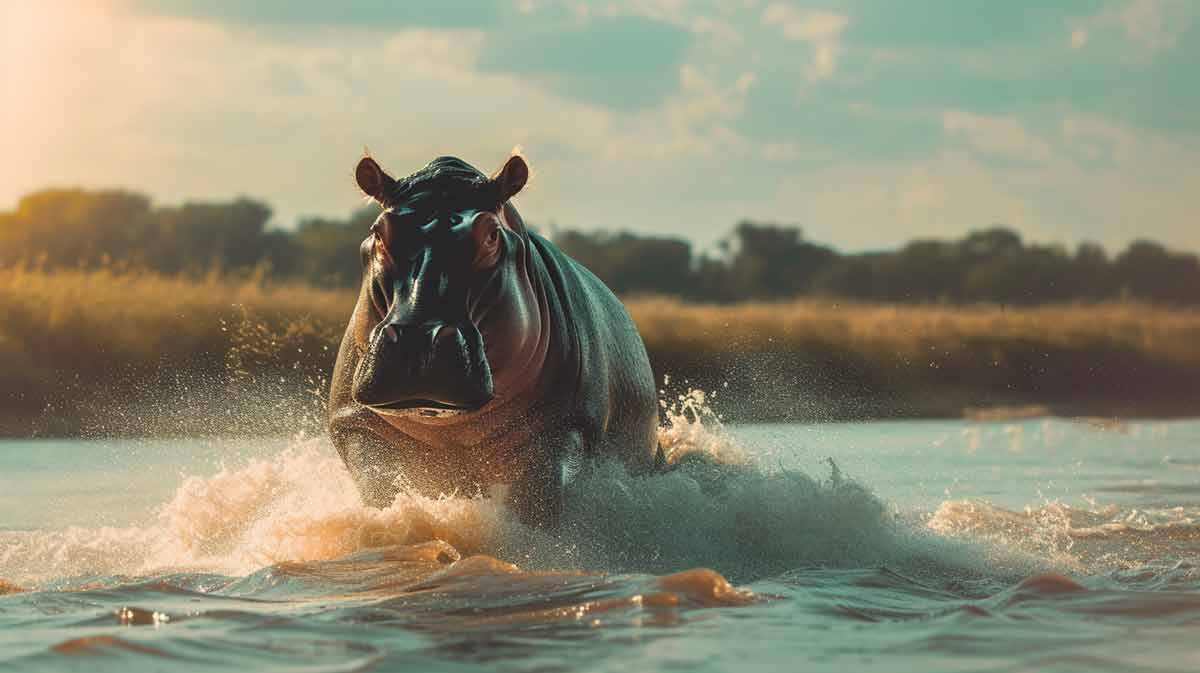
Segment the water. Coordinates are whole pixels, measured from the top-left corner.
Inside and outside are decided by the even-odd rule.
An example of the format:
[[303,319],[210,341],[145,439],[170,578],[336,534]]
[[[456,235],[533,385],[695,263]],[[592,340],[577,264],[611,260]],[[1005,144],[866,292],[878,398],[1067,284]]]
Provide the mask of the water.
[[438,500],[404,496],[386,510],[364,509],[326,440],[0,441],[0,648],[0,667],[16,670],[604,670],[1195,671],[1200,664],[1200,421],[1108,423],[1037,419],[1018,422],[902,422],[818,425],[749,425],[717,431],[681,421],[663,436],[680,463],[672,474],[634,479],[609,465],[575,487],[562,531],[553,536],[525,529],[490,500],[469,492]]

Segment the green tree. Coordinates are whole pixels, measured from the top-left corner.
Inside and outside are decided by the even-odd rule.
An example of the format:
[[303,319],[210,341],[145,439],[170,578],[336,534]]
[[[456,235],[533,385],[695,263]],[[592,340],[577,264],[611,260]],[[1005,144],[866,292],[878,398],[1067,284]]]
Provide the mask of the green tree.
[[30,194],[20,199],[15,210],[0,221],[4,243],[3,254],[10,262],[22,259],[43,259],[47,266],[77,266],[88,267],[110,261],[144,264],[148,255],[147,241],[153,238],[155,228],[148,198],[140,194],[118,190],[88,191],[77,189],[47,189]]
[[1138,240],[1133,243],[1115,259],[1114,265],[1117,284],[1127,294],[1140,299],[1166,303],[1200,303],[1200,262],[1195,255],[1171,252],[1160,244],[1145,240]]
[[152,266],[160,271],[171,272],[182,270],[203,271],[214,268],[236,270],[254,266],[265,258],[266,246],[266,226],[272,212],[265,203],[247,198],[241,197],[229,203],[213,203],[189,202],[177,207],[162,208],[155,212],[162,232],[155,248]]
[[729,247],[733,251],[729,262],[728,289],[732,298],[785,298],[808,292],[813,279],[823,268],[838,256],[832,249],[806,241],[798,227],[742,221],[735,227]]
[[668,294],[680,296],[687,294],[693,284],[691,244],[679,239],[652,237],[641,237],[624,231],[613,235],[602,233],[586,233],[567,230],[558,232],[553,240],[562,250],[584,265],[618,294]]
[[296,231],[292,236],[298,261],[295,266],[296,274],[314,284],[326,286],[353,286],[359,282],[361,271],[359,248],[379,212],[377,207],[368,207],[357,211],[346,220],[322,218],[307,218],[301,220]]

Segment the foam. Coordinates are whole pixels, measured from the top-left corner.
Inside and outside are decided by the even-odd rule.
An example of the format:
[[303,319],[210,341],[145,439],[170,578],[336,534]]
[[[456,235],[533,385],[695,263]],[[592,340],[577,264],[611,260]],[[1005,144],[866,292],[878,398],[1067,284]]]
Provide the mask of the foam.
[[601,464],[571,485],[561,529],[553,534],[524,527],[496,500],[483,497],[425,497],[403,493],[386,509],[364,507],[340,460],[326,440],[298,440],[275,456],[184,479],[151,526],[0,534],[0,576],[22,584],[78,575],[141,575],[182,569],[242,576],[275,562],[332,560],[365,549],[442,540],[465,556],[484,552],[526,568],[665,573],[706,566],[740,580],[762,577],[799,567],[836,566],[959,567],[982,573],[984,556],[968,544],[950,543],[928,531],[906,524],[865,486],[841,474],[831,461],[829,475],[817,478],[800,472],[766,469],[747,457],[751,454],[728,435],[697,393],[688,393],[664,408],[665,425],[659,436],[673,466],[667,473],[631,477],[618,464]]
[[949,500],[940,504],[927,521],[928,528],[944,537],[965,539],[996,549],[1005,549],[1042,559],[1048,565],[1076,572],[1099,575],[1117,573],[1127,569],[1151,567],[1165,559],[1193,557],[1195,540],[1200,539],[1200,508],[1193,506],[1129,509],[1092,502],[1089,506],[1075,507],[1055,500],[1013,511],[977,500]]

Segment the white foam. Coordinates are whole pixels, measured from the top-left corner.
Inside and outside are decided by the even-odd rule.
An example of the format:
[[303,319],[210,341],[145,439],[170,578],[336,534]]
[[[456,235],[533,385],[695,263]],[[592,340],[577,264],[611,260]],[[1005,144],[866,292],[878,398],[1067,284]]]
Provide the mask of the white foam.
[[949,500],[942,503],[926,523],[930,529],[946,537],[967,539],[993,548],[1015,551],[1039,558],[1058,567],[1091,574],[1103,574],[1125,569],[1159,564],[1163,559],[1193,558],[1195,541],[1200,538],[1200,509],[1194,506],[1138,509],[1130,509],[1093,502],[1088,506],[1076,507],[1057,501],[1050,501],[1018,511],[1008,510],[979,500]]
[[828,477],[818,478],[797,472],[762,469],[721,427],[694,392],[665,408],[666,425],[660,436],[675,468],[665,473],[632,477],[616,464],[602,464],[572,485],[561,529],[554,535],[522,527],[497,501],[482,497],[425,497],[402,494],[386,509],[364,507],[340,460],[325,440],[300,440],[277,455],[183,480],[152,526],[0,534],[0,576],[23,585],[78,574],[139,575],[181,569],[241,575],[280,561],[312,561],[336,558],[368,548],[443,540],[463,554],[487,553],[524,566],[620,571],[666,572],[704,565],[741,579],[815,565],[862,566],[978,565],[967,546],[948,544],[898,521],[893,512],[864,486],[843,476],[832,463]]

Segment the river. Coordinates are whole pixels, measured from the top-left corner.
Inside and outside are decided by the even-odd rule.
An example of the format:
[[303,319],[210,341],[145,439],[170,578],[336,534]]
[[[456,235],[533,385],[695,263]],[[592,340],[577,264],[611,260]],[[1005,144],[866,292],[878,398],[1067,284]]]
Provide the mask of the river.
[[5,440],[0,449],[0,669],[26,670],[525,671],[733,670],[1042,671],[1200,670],[1200,422],[1031,419],[1011,422],[929,421],[715,427],[680,421],[663,436],[680,461],[668,474],[633,478],[604,465],[573,486],[562,529],[553,534],[525,529],[491,499],[469,490],[439,499],[403,495],[387,510],[363,508],[328,441],[321,437],[202,440]]

